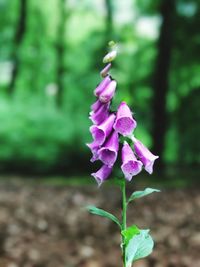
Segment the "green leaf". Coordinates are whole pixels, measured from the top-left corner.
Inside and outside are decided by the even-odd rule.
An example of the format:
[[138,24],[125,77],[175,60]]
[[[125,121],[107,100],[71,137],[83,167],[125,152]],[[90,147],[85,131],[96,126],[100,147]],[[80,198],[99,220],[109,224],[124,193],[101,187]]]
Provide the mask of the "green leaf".
[[94,206],[87,206],[87,210],[92,214],[107,218],[111,220],[117,224],[120,228],[121,230],[121,225],[118,219],[112,214],[96,207]]
[[126,248],[126,263],[129,264],[139,259],[143,258],[147,256],[152,252],[154,244],[152,237],[149,234],[149,230],[140,230],[140,233],[134,236],[129,242]]
[[143,197],[150,194],[154,192],[160,192],[160,190],[151,188],[147,188],[143,191],[136,191],[133,193],[132,194],[129,199],[128,202],[130,202],[135,199]]
[[124,230],[121,232],[123,237],[124,237],[124,244],[127,246],[130,240],[136,235],[140,233],[140,231],[136,225],[131,225],[133,226],[129,227],[125,230]]

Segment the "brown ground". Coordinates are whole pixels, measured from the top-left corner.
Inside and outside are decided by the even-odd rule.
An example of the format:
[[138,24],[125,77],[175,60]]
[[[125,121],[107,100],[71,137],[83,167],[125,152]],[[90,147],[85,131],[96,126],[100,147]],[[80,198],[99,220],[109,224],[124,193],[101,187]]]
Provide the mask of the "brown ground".
[[[99,190],[95,186],[81,187],[58,187],[6,185],[1,185],[0,190],[0,267],[72,267],[76,266],[83,267],[122,267],[119,248],[120,238],[117,227],[111,222],[106,219],[89,214],[82,208],[90,203],[112,212],[120,217],[120,193],[117,188],[103,187]],[[128,218],[131,223],[135,223],[142,228],[150,228],[156,244],[153,255],[134,264],[134,267],[200,267],[200,189],[193,189],[167,190],[161,193],[157,193],[139,200],[134,204],[130,204]]]

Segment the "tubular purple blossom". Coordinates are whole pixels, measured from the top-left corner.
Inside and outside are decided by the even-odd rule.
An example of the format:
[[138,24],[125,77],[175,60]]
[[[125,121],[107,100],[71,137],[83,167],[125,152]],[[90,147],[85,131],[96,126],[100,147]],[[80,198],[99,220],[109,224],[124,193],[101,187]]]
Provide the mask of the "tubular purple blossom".
[[89,117],[92,121],[93,123],[98,125],[102,123],[107,117],[108,119],[109,113],[109,109],[110,103],[105,103],[107,104],[104,104],[101,106],[100,107],[96,112],[91,112]]
[[124,174],[125,178],[129,181],[131,181],[132,177],[138,174],[142,169],[142,165],[143,165],[141,161],[137,160],[137,159],[134,154],[134,153],[131,148],[127,142],[124,142],[124,144],[122,150],[122,163],[121,167],[122,171]]
[[96,96],[100,96],[99,95],[111,81],[111,78],[108,76],[106,76],[100,83],[96,88],[94,91],[94,95]]
[[111,168],[106,165],[104,165],[95,173],[90,174],[94,177],[98,184],[100,186],[102,183],[103,182],[107,179],[108,179],[109,175],[111,174],[112,168]]
[[144,165],[145,170],[150,174],[152,174],[153,170],[154,161],[160,157],[153,154],[149,151],[147,147],[144,146],[144,144],[135,138],[133,137],[132,139],[134,143],[134,148],[137,155],[140,159]]
[[110,114],[108,118],[103,121],[100,125],[94,125],[90,127],[90,131],[96,144],[101,145],[105,142],[107,136],[111,133],[113,126],[115,118],[116,117],[114,113],[112,114]]
[[107,76],[109,71],[110,70],[112,65],[111,64],[110,62],[109,64],[108,64],[101,70],[100,74],[103,78]]
[[113,132],[108,138],[104,145],[100,148],[98,152],[99,158],[102,162],[110,167],[112,167],[114,164],[117,158],[117,157],[119,146],[118,134],[114,131]]
[[117,84],[118,83],[114,80],[112,80],[99,95],[99,100],[104,103],[106,103],[110,101],[113,97],[114,96]]
[[136,121],[133,119],[132,114],[128,106],[125,102],[122,102],[119,106],[117,112],[116,120],[113,127],[116,131],[124,136],[127,136],[131,134],[136,127],[137,125]]

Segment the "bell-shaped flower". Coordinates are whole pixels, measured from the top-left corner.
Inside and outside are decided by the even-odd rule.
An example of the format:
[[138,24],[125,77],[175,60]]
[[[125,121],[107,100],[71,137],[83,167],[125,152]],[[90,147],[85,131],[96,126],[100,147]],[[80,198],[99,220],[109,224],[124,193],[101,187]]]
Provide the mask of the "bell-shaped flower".
[[117,112],[116,120],[113,127],[116,131],[124,136],[127,136],[131,134],[136,127],[137,125],[136,121],[133,119],[132,114],[128,106],[125,102],[122,102],[119,106]]
[[99,145],[95,143],[95,141],[89,144],[86,144],[90,149],[92,153],[93,156],[92,157],[90,160],[92,162],[96,161],[97,159],[98,161],[99,156],[98,155]]
[[110,70],[112,65],[111,64],[110,62],[109,64],[108,64],[101,70],[100,74],[103,78],[107,76],[109,72],[109,70]]
[[101,106],[100,107],[96,112],[91,112],[89,117],[94,124],[98,125],[102,123],[105,119],[109,117],[109,109],[110,103],[105,103],[107,104],[104,104]]
[[95,173],[90,174],[94,177],[98,184],[100,186],[102,183],[103,182],[107,179],[108,179],[108,178],[112,171],[112,168],[111,168],[106,165],[104,165]]
[[113,133],[109,136],[104,145],[100,148],[98,152],[99,158],[102,162],[110,167],[112,167],[114,164],[117,158],[118,151],[119,147],[119,143],[118,134],[117,132],[113,131]]
[[106,103],[110,101],[113,97],[115,93],[117,82],[114,80],[112,80],[99,95],[99,99],[102,103]]
[[99,95],[111,81],[111,78],[108,76],[106,76],[100,83],[96,88],[94,91],[94,95],[96,96],[100,96]]
[[116,117],[114,113],[111,113],[108,118],[103,121],[100,125],[94,125],[90,127],[90,131],[96,144],[101,145],[104,143],[107,137],[111,132],[113,128],[114,120],[115,122],[115,117]]
[[129,181],[131,181],[132,177],[138,174],[142,169],[142,165],[143,165],[141,161],[137,160],[137,159],[134,154],[134,153],[131,148],[127,142],[124,142],[124,144],[122,148],[122,163],[121,167],[122,171],[124,174],[125,178]]
[[152,174],[153,170],[154,161],[160,157],[151,153],[147,147],[141,142],[135,138],[132,138],[132,139],[134,143],[134,148],[137,155],[140,159],[141,161],[144,165],[145,170],[150,174]]

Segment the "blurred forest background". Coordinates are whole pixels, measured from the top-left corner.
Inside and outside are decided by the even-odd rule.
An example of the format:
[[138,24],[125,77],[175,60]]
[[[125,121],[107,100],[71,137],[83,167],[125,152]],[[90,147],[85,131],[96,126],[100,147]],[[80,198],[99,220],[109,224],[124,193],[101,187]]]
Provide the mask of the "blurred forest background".
[[143,139],[145,144],[151,147],[153,152],[160,155],[160,167],[167,166],[182,168],[196,169],[200,161],[200,89],[200,0],[128,0],[124,1],[116,0],[50,0],[46,1],[34,0],[0,0],[0,172],[15,172],[37,174],[58,173],[75,174],[82,172],[88,175],[90,153],[85,143],[90,141],[88,130],[90,123],[88,116],[90,106],[94,101],[93,90],[100,80],[99,72],[103,66],[102,59],[106,52],[108,40],[115,40],[119,45],[119,53],[112,70],[112,75],[118,82],[118,92],[115,101],[125,100],[130,104],[138,121],[137,136]]
[[[109,182],[99,190],[89,174],[98,167],[90,164],[91,153],[84,143],[92,141],[88,129],[91,124],[88,118],[90,106],[95,100],[93,90],[101,79],[99,73],[103,67],[102,58],[107,52],[107,42],[114,39],[118,44],[119,52],[110,74],[118,81],[117,93],[114,100],[114,106],[124,99],[132,108],[138,123],[135,135],[161,157],[156,163],[154,175],[150,179],[143,176],[128,185],[127,193],[131,194],[134,189],[143,190],[146,185],[162,189],[162,194],[153,194],[146,199],[137,201],[128,212],[129,221],[145,229],[151,227],[156,246],[153,254],[148,258],[135,263],[134,267],[200,267],[200,224],[200,200],[198,175],[200,168],[200,0],[0,0],[0,186],[0,267],[112,267],[121,266],[120,237],[112,222],[88,214],[82,206],[93,204],[111,212],[120,218],[121,214],[120,205],[121,201],[118,188],[110,186]],[[162,175],[155,174],[158,170],[163,171]]]

